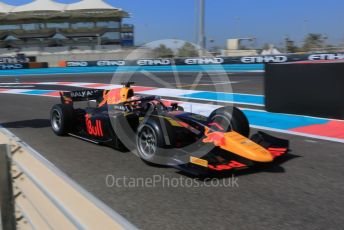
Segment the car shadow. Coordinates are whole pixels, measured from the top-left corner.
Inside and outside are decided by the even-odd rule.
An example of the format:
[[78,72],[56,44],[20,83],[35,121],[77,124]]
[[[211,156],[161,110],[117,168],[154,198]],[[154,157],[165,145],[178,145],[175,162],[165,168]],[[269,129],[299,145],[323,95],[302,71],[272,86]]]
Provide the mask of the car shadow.
[[31,120],[27,120],[10,122],[0,123],[1,126],[5,128],[43,128],[50,127],[50,120],[48,119],[33,119]]

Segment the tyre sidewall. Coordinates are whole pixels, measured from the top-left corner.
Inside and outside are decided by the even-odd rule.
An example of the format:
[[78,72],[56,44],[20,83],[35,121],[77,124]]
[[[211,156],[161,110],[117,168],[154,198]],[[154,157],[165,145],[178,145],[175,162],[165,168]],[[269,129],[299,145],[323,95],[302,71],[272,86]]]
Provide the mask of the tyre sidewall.
[[[173,131],[169,123],[169,122],[164,119],[164,123],[165,127],[168,137],[168,142],[170,143],[166,143],[162,126],[160,123],[159,118],[155,117],[150,117],[152,118],[149,118],[141,124],[138,128],[136,138],[137,151],[139,155],[139,157],[147,163],[155,165],[165,165],[168,161],[168,157],[170,153],[174,146],[174,140],[172,132]],[[144,127],[148,127],[152,130],[153,130],[155,138],[156,138],[157,146],[157,150],[155,154],[151,157],[148,160],[140,151],[139,146],[139,142],[140,134]]]
[[[51,121],[51,127],[55,134],[60,135],[60,136],[65,135],[69,132],[70,132],[72,123],[73,115],[73,107],[69,105],[59,104],[57,105],[56,105],[52,108],[50,117]],[[53,123],[53,115],[57,112],[60,116],[61,121],[59,129],[54,128]]]

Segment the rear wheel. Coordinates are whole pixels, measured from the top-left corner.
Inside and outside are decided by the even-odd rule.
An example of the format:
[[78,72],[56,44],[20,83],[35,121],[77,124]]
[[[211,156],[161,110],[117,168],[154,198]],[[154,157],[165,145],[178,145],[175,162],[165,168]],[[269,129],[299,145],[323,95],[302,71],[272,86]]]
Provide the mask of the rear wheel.
[[52,130],[53,130],[55,134],[60,136],[65,135],[69,132],[71,127],[73,116],[73,108],[71,105],[59,104],[54,106],[53,105],[50,116]]
[[237,132],[246,137],[249,137],[250,130],[249,125],[249,123],[244,113],[239,109],[235,107],[222,107],[212,112],[208,119],[208,125],[217,130],[226,132],[233,131]]

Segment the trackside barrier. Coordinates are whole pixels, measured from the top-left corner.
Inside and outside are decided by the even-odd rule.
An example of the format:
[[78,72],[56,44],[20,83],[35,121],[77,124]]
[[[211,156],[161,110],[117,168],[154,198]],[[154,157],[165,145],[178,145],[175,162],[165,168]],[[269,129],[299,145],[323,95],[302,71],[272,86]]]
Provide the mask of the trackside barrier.
[[297,114],[320,117],[326,117],[336,119],[344,119],[344,80],[343,76],[344,72],[344,62],[313,62],[309,63],[296,63],[268,64],[266,65],[264,82],[265,86],[265,107],[267,111],[277,113]]
[[344,60],[344,53],[321,53],[317,54],[285,54],[275,55],[253,56],[225,57],[197,57],[177,58],[173,59],[169,58],[147,59],[129,60],[118,59],[116,60],[106,60],[84,61],[60,61],[59,64],[60,67],[96,67],[119,66],[172,66],[176,65],[179,66],[202,65],[215,65],[238,64],[253,64],[276,63],[281,63],[301,61],[314,61],[337,60]]
[[[4,166],[4,162],[10,162],[9,166],[10,170],[9,174],[12,183],[13,197],[9,190],[0,189],[0,198],[6,197],[7,199],[0,199],[2,220],[0,223],[1,230],[1,222],[6,230],[10,228],[3,225],[11,226],[11,222],[8,218],[12,214],[4,206],[11,207],[11,196],[14,200],[15,218],[15,224],[17,229],[62,229],[66,230],[73,229],[136,229],[137,228],[74,182],[37,152],[20,140],[6,129],[0,127],[0,144],[4,153],[4,145],[8,146],[6,154],[2,154],[1,162],[0,166]],[[5,181],[5,184],[0,184],[0,188],[8,187]],[[7,223],[4,223],[4,215],[8,215],[7,216]],[[8,160],[3,160],[5,155]],[[0,179],[4,177],[1,175]]]
[[7,153],[9,150],[7,145],[0,145],[0,218],[0,229],[15,229],[14,203],[13,197],[12,186],[12,182],[10,170],[10,162],[7,156]]
[[47,62],[30,62],[26,63],[0,63],[0,70],[7,70],[24,69],[31,69],[44,68],[48,68],[49,66]]

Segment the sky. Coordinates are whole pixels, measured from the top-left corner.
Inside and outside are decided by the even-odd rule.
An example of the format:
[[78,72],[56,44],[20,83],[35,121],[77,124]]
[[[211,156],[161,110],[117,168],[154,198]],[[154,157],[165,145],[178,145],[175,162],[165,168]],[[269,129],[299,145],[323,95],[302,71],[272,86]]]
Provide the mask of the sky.
[[[344,43],[344,1],[340,0],[221,0],[206,0],[206,34],[209,46],[215,45],[225,47],[227,39],[231,38],[246,37],[253,37],[257,38],[257,47],[267,43],[274,44],[281,47],[286,36],[300,44],[307,33],[320,33],[329,37],[328,42],[334,44]],[[108,3],[132,13],[132,18],[124,20],[127,23],[131,23],[135,25],[135,39],[137,45],[161,39],[178,39],[196,42],[197,36],[197,15],[196,0],[104,0]],[[2,0],[3,2],[14,5],[19,5],[25,3],[31,2],[31,0]],[[57,2],[66,3],[78,2],[76,0],[56,0]],[[214,43],[210,44],[209,40],[214,40]]]

